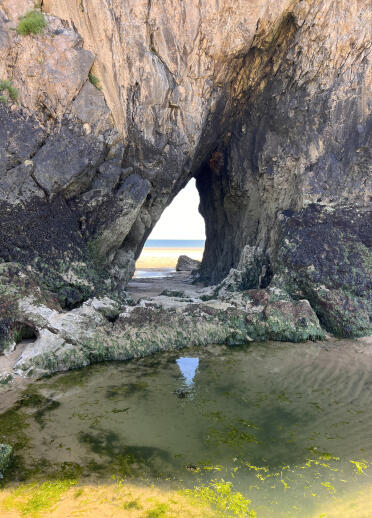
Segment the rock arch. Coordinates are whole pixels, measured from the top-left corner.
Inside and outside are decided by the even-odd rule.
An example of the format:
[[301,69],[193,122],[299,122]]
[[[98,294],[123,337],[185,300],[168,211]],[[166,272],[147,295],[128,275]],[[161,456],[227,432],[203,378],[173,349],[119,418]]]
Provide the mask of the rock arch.
[[[6,263],[15,262],[40,276],[40,282],[67,307],[73,307],[95,294],[122,293],[133,272],[134,263],[160,215],[191,177],[196,177],[207,228],[207,244],[201,271],[206,281],[219,284],[232,270],[236,288],[244,289],[276,284],[287,290],[291,297],[308,298],[328,329],[341,335],[356,336],[371,331],[371,240],[372,230],[371,143],[370,6],[367,0],[251,2],[172,0],[95,0],[85,3],[83,12],[74,0],[43,0],[43,10],[50,16],[44,34],[26,41],[11,30],[12,14],[7,2],[0,8],[2,54],[0,69],[19,89],[19,106],[0,105],[0,214],[3,224],[0,236],[0,257]],[[89,71],[99,76],[102,92],[88,81]],[[37,55],[38,81],[29,71],[29,64]],[[68,69],[58,67],[62,61],[72,64]]]

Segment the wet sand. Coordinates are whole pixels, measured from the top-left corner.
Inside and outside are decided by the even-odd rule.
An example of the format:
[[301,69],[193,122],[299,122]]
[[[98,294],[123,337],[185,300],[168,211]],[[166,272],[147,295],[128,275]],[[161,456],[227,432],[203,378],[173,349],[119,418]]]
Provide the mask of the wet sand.
[[[137,302],[140,298],[153,297],[158,296],[165,290],[179,292],[191,292],[195,293],[199,288],[203,288],[205,286],[199,283],[194,284],[194,280],[189,272],[175,272],[174,270],[166,271],[163,269],[146,270],[148,276],[140,278],[136,277],[128,283],[127,291],[132,298]],[[139,273],[143,275],[145,270],[141,270]],[[163,273],[163,275],[156,276],[157,273]]]
[[141,255],[136,264],[136,269],[148,269],[171,268],[175,268],[180,255],[186,255],[194,259],[201,261],[203,254],[203,248],[150,248],[144,248]]

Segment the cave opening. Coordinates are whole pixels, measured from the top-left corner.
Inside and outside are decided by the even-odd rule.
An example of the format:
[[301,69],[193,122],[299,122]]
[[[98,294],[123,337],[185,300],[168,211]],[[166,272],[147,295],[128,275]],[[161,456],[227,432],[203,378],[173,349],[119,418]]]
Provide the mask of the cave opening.
[[193,177],[187,184],[175,197],[162,214],[148,238],[136,263],[134,278],[140,278],[163,277],[175,272],[180,256],[186,256],[195,261],[201,261],[203,256],[205,244],[205,221],[199,211],[200,199],[195,180]]
[[32,342],[36,341],[38,337],[38,333],[35,327],[29,323],[23,322],[16,322],[14,326],[13,333],[13,337],[16,344],[24,342]]

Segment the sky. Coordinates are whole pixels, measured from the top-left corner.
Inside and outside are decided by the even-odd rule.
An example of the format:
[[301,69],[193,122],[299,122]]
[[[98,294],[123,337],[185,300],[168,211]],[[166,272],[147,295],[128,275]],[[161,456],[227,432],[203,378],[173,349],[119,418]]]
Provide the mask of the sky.
[[199,195],[196,188],[195,179],[191,179],[187,185],[175,198],[169,207],[166,208],[148,239],[167,239],[190,240],[200,240],[205,239],[205,226],[203,218],[198,211],[199,199]]

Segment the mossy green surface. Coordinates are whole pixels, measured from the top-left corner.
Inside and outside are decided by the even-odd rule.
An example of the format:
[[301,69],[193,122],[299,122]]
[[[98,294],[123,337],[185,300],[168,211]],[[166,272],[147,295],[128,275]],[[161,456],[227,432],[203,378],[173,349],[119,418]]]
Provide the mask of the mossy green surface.
[[145,356],[160,351],[182,348],[188,345],[200,346],[212,343],[234,345],[244,344],[253,340],[258,341],[273,340],[298,342],[325,338],[317,319],[308,304],[281,301],[277,308],[274,304],[263,312],[247,312],[238,308],[217,309],[206,304],[186,304],[183,311],[158,307],[148,308],[137,306],[131,309],[127,316],[117,320],[114,325],[109,322],[98,325],[89,339],[81,338],[72,346],[40,353],[29,359],[22,362],[22,369],[30,375],[44,374],[83,367],[91,364],[113,360],[126,360]]
[[76,480],[58,480],[54,481],[47,481],[40,484],[33,483],[21,486],[12,491],[12,492],[3,502],[3,506],[5,510],[15,509],[20,512],[21,516],[36,518],[42,513],[44,513],[55,505],[66,491],[76,484]]
[[222,479],[220,480],[214,480],[205,486],[197,486],[192,490],[185,490],[185,494],[202,502],[210,505],[218,511],[220,516],[242,518],[256,518],[257,514],[254,510],[249,510],[251,500],[243,496],[242,493],[233,490],[232,483]]
[[91,73],[90,72],[88,77],[91,84],[97,88],[97,89],[101,91],[102,89],[99,78]]
[[18,93],[19,95],[18,89],[13,86],[11,81],[7,80],[3,80],[1,81],[0,82],[0,102],[3,103],[7,103],[8,99],[6,95],[2,92],[6,91],[8,94],[10,99],[15,102],[18,98]]
[[2,478],[3,477],[5,472],[9,466],[10,465],[13,453],[13,449],[10,445],[6,444],[1,444],[0,442],[0,478]]
[[44,14],[38,10],[31,10],[25,15],[21,18],[17,26],[17,33],[23,36],[29,35],[31,34],[35,35],[41,33],[47,24]]

